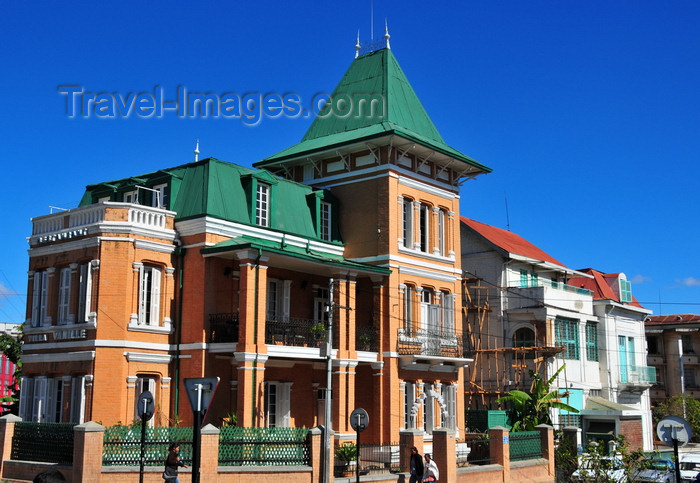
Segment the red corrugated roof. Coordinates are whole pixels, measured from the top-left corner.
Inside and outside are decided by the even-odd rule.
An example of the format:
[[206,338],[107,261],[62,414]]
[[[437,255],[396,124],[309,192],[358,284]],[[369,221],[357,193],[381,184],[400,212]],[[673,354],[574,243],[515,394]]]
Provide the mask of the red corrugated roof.
[[510,253],[528,257],[537,260],[545,261],[565,267],[566,266],[539,248],[518,235],[514,233],[473,220],[463,216],[460,218],[463,223],[495,245]]
[[646,325],[655,324],[695,324],[700,323],[700,315],[694,314],[673,314],[671,315],[661,315],[651,316],[646,319]]
[[[574,277],[569,280],[569,285],[585,288],[592,291],[594,299],[602,299],[613,300],[619,303],[626,303],[620,301],[619,297],[615,292],[611,284],[617,283],[620,273],[606,274],[594,269],[588,268],[577,271],[592,275],[592,279],[580,277]],[[632,302],[626,304],[638,307],[643,308],[633,295]]]

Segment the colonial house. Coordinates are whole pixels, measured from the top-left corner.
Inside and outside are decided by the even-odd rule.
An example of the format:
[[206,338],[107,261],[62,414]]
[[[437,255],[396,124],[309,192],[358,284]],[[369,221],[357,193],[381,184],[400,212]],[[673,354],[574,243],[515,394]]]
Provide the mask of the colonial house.
[[656,383],[651,390],[651,402],[652,406],[677,395],[685,394],[700,399],[700,363],[698,357],[700,353],[700,315],[695,314],[652,315],[645,320],[645,330],[648,353],[648,365],[654,368],[656,375]]
[[363,435],[363,441],[397,442],[400,429],[421,428],[429,436],[435,427],[458,429],[464,427],[464,368],[472,359],[456,309],[461,306],[459,183],[491,170],[446,144],[428,116],[387,44],[383,47],[358,54],[331,96],[358,101],[357,115],[341,116],[327,111],[315,119],[300,143],[256,163],[252,169],[209,158],[119,179],[88,185],[78,208],[32,218],[21,417],[36,421],[100,421],[104,424],[129,423],[136,417],[135,401],[145,389],[156,397],[156,415],[150,424],[191,423],[192,416],[183,387],[183,378],[218,376],[221,380],[206,419],[214,424],[234,413],[242,426],[315,426],[323,423],[327,403],[331,405],[332,427],[341,439],[353,438],[348,416],[358,406],[367,410],[371,423]]
[[465,285],[465,314],[475,349],[475,363],[471,366],[467,389],[467,404],[471,407],[497,409],[495,400],[513,389],[529,390],[529,372],[533,371],[548,379],[564,366],[554,384],[567,394],[568,403],[581,411],[570,414],[564,411],[552,414],[556,426],[579,426],[585,439],[608,439],[617,434],[633,435],[631,445],[651,449],[651,422],[648,417],[648,373],[642,365],[644,349],[642,322],[647,313],[631,296],[631,286],[622,273],[612,276],[591,270],[573,270],[515,233],[462,217],[461,222],[462,263]]

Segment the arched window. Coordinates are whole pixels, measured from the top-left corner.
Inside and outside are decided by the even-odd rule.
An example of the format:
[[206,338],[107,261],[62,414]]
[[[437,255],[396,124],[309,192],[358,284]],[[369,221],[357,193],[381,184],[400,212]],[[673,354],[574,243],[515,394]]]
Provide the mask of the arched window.
[[531,347],[535,345],[535,335],[533,330],[527,327],[523,327],[515,331],[513,338],[513,347]]

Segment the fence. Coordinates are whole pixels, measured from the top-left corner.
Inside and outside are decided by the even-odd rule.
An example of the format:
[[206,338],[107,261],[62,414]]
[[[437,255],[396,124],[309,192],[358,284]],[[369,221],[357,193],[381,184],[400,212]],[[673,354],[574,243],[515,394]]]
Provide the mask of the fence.
[[519,461],[538,458],[542,457],[541,437],[539,431],[530,431],[526,432],[520,432],[510,433],[509,437],[510,441],[509,448],[511,461]]
[[[141,427],[117,425],[105,429],[103,441],[103,457],[102,462],[103,466],[127,466],[140,464],[141,448]],[[190,465],[192,458],[192,441],[193,435],[191,427],[157,427],[155,428],[146,428],[144,446],[145,466],[162,466],[167,456],[169,444],[173,442],[180,442],[180,453],[184,463]]]
[[17,460],[38,461],[60,464],[72,464],[73,460],[74,440],[74,423],[48,423],[18,422],[15,426],[14,434],[12,441],[11,459]]
[[257,428],[223,427],[220,432],[218,461],[220,466],[277,466],[310,465],[310,455],[309,432],[308,428]]

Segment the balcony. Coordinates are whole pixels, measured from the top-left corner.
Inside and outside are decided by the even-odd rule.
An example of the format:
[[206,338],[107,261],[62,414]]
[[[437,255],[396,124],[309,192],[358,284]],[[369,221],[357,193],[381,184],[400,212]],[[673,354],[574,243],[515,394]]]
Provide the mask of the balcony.
[[657,382],[656,375],[656,368],[648,366],[632,366],[634,367],[626,368],[622,367],[621,369],[619,381],[621,390],[631,392],[642,392]]
[[508,310],[514,312],[524,308],[529,310],[538,305],[545,306],[551,306],[576,312],[592,313],[592,292],[587,289],[549,280],[541,279],[534,285],[526,286],[515,286],[509,288],[510,295],[508,299]]
[[464,358],[471,357],[471,345],[469,341],[461,332],[454,330],[447,330],[443,331],[426,329],[410,330],[412,329],[398,329],[398,355],[414,355],[436,357],[459,358]]
[[168,218],[172,218],[174,213],[163,209],[129,203],[109,202],[103,202],[33,218],[32,234],[29,245],[34,246],[50,242],[66,240],[87,235],[94,232],[91,227],[102,227],[101,231],[119,231],[125,228],[144,230],[151,234],[172,238],[174,234],[173,230],[168,227]]
[[302,347],[319,347],[321,343],[327,340],[327,328],[324,322],[312,319],[296,318],[284,318],[276,320],[266,320],[265,343],[269,344]]
[[209,343],[234,343],[238,342],[239,332],[239,320],[237,314],[219,313],[217,314],[210,314],[209,325],[209,331],[207,339]]

